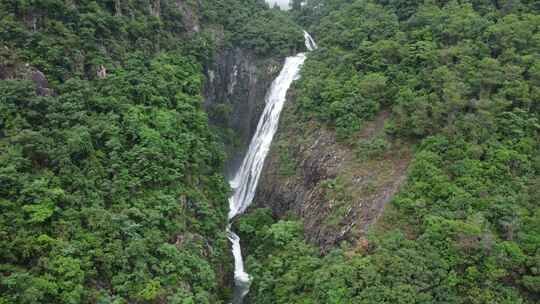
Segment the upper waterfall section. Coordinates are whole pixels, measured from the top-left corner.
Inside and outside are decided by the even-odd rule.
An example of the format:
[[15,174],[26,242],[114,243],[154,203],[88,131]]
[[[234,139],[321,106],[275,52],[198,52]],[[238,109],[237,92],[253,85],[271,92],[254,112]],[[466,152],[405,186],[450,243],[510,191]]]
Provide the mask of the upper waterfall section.
[[318,47],[316,43],[309,33],[305,31],[304,30],[304,34],[305,44],[306,48],[310,51],[316,50]]

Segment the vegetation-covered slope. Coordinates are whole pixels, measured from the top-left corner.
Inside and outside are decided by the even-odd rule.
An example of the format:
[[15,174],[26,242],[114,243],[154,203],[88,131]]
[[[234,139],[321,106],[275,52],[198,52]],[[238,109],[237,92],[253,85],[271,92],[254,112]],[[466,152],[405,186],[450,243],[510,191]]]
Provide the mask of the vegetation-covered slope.
[[[202,66],[208,63],[218,46],[242,46],[262,56],[281,56],[301,48],[301,30],[282,12],[268,9],[263,0],[188,0],[30,1],[0,0],[0,214],[0,303],[223,303],[228,296],[224,276],[232,270],[225,229],[228,188],[221,175],[223,155],[216,136],[209,129],[206,115],[201,108]],[[338,139],[358,152],[378,153],[402,140],[418,143],[406,184],[367,237],[342,246],[321,257],[317,248],[305,242],[300,220],[287,218],[275,223],[265,208],[239,220],[238,230],[249,244],[248,271],[254,276],[251,297],[257,303],[537,303],[540,299],[540,167],[539,146],[540,22],[537,2],[441,1],[308,0],[305,6],[294,0],[293,17],[316,35],[321,48],[309,57],[296,88],[296,121],[323,124],[336,132]],[[358,132],[382,110],[392,112],[385,134],[368,146],[358,141]],[[345,196],[333,184],[335,197]]]
[[358,131],[382,109],[391,109],[392,115],[386,126],[386,135],[371,148],[389,147],[403,140],[418,142],[406,184],[388,207],[383,218],[366,237],[321,257],[316,249],[303,240],[302,225],[294,219],[286,219],[274,224],[266,210],[258,211],[240,221],[238,229],[253,248],[248,266],[255,279],[250,296],[259,303],[537,303],[540,298],[540,191],[540,132],[539,115],[540,20],[537,3],[523,1],[501,2],[454,1],[442,2],[313,0],[291,12],[315,34],[321,48],[309,57],[296,88],[295,112],[297,119],[311,122],[316,121],[334,129],[343,142],[359,149],[365,149],[358,140]]
[[[209,129],[207,116],[201,108],[203,77],[202,66],[209,61],[216,47],[241,46],[264,56],[287,54],[302,43],[302,32],[279,11],[269,10],[263,1],[224,0],[218,1],[123,1],[24,1],[2,0],[0,7],[0,303],[220,303],[227,298],[227,285],[232,265],[225,233],[228,188],[222,176],[223,151],[216,137]],[[268,27],[284,29],[274,33]]]
[[146,63],[135,58],[129,61],[134,65],[126,70],[118,69],[105,80],[92,83],[71,79],[57,88],[58,96],[37,96],[32,84],[26,81],[8,80],[0,82],[2,131],[1,178],[2,273],[2,297],[5,303],[78,303],[127,299],[150,300],[161,297],[170,301],[194,297],[199,302],[208,302],[215,297],[219,281],[213,263],[222,262],[226,255],[226,240],[221,230],[226,219],[226,200],[228,189],[220,175],[221,153],[207,126],[206,116],[200,108],[199,92],[201,84],[199,67],[181,57],[173,55],[161,55]]

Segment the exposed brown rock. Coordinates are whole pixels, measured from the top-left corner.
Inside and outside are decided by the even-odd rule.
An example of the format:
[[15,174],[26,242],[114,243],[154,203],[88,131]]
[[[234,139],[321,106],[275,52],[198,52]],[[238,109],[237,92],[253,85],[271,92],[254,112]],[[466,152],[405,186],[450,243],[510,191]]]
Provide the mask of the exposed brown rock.
[[122,15],[121,4],[121,0],[114,0],[115,8],[115,16],[120,16]]
[[37,88],[44,88],[48,87],[48,82],[45,76],[42,72],[38,70],[34,70],[31,75],[31,79],[35,84]]
[[[313,122],[299,123],[299,119],[293,112],[294,98],[289,98],[283,112],[278,132],[272,145],[271,151],[266,161],[258,188],[253,207],[270,207],[275,217],[284,217],[290,214],[301,217],[304,223],[305,238],[310,242],[319,245],[323,253],[344,239],[355,242],[366,233],[368,227],[378,219],[382,212],[386,203],[390,201],[405,179],[407,168],[411,158],[410,145],[402,143],[393,143],[391,148],[377,158],[365,158],[357,156],[358,152],[351,146],[340,143],[336,140],[335,133]],[[358,141],[367,141],[382,133],[385,121],[389,116],[388,112],[382,111],[375,120],[366,124],[360,133],[356,136]]]
[[154,0],[153,3],[150,8],[151,10],[151,14],[156,17],[160,17],[161,12],[161,8],[160,6],[161,0]]
[[102,65],[101,64],[97,71],[97,76],[99,79],[103,79],[107,77],[107,72],[106,68]]
[[5,65],[0,65],[0,80],[4,80],[8,78],[8,67]]
[[49,87],[49,84],[44,74],[40,71],[36,69],[35,69],[30,73],[30,78],[34,83],[36,87],[36,94],[40,95],[41,96],[51,96],[53,92],[52,91]]
[[186,3],[188,1],[181,0],[177,0],[176,3],[177,6],[182,13],[182,22],[188,33],[198,33],[200,30],[200,23],[198,15],[194,10],[194,9],[190,4]]
[[0,56],[1,61],[0,64],[0,80],[17,79],[31,80],[35,85],[36,94],[43,96],[49,96],[53,95],[53,90],[50,89],[48,81],[44,73],[28,64],[23,62],[13,53],[6,47],[4,47]]

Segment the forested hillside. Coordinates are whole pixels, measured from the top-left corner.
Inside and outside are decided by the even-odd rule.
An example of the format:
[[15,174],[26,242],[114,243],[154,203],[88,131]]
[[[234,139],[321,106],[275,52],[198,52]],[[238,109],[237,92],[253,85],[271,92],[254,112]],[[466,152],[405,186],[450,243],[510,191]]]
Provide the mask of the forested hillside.
[[225,233],[229,188],[222,177],[223,149],[218,138],[209,128],[207,115],[202,109],[203,68],[219,48],[242,47],[260,56],[284,56],[302,45],[302,33],[282,12],[268,9],[264,1],[228,0],[177,1],[161,0],[68,1],[58,0],[36,1],[2,0],[0,4],[0,303],[222,303],[229,297],[232,261]]
[[[363,239],[349,240],[322,257],[318,249],[304,240],[302,218],[282,218],[276,223],[268,209],[257,210],[239,221],[237,229],[250,248],[247,266],[254,278],[249,298],[255,303],[537,303],[540,299],[540,87],[540,17],[538,3],[529,1],[437,1],[307,0],[294,2],[292,16],[314,35],[321,48],[309,56],[294,90],[293,120],[299,121],[302,135],[314,125],[322,125],[336,133],[337,138],[368,160],[403,142],[410,142],[416,147],[404,186],[388,205],[382,217]],[[390,111],[384,134],[366,145],[359,137],[360,132],[380,111]],[[330,187],[337,197],[328,197],[328,203],[347,199],[347,193],[336,184]],[[294,174],[294,156],[287,154],[287,162]]]
[[[299,79],[289,94],[287,119],[297,131],[279,144],[277,179],[296,174],[297,155],[288,152],[287,143],[311,145],[310,130],[323,129],[352,155],[347,161],[383,163],[399,163],[395,152],[406,146],[402,185],[379,218],[356,238],[342,238],[324,250],[307,240],[303,217],[287,214],[278,218],[267,208],[251,210],[234,223],[234,229],[242,238],[247,270],[253,278],[248,301],[255,304],[376,303],[527,304],[540,302],[540,4],[527,0],[490,1],[334,0],[293,0],[290,12],[271,9],[261,0],[0,0],[0,304],[74,303],[229,303],[232,291],[233,263],[226,234],[229,188],[224,178],[225,141],[238,135],[212,127],[202,106],[206,72],[220,50],[238,48],[254,56],[281,61],[284,56],[304,51],[302,27],[312,33],[320,47],[308,54]],[[338,223],[352,196],[339,180],[324,181],[323,203],[340,207],[331,224]],[[354,193],[365,197],[382,189],[375,181]],[[231,109],[218,105],[209,113],[225,121]],[[382,131],[372,138],[363,135],[371,128]]]

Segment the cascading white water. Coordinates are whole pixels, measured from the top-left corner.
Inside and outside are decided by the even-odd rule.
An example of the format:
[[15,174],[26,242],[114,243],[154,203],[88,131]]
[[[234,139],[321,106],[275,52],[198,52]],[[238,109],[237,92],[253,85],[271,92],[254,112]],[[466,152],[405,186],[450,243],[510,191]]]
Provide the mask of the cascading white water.
[[304,36],[306,48],[310,51],[312,51],[318,48],[318,47],[314,40],[308,32],[304,31]]
[[[286,94],[292,82],[298,78],[300,69],[306,58],[305,53],[300,53],[293,57],[286,58],[283,68],[278,76],[273,82],[269,92],[266,98],[266,104],[254,135],[252,139],[248,150],[239,169],[230,183],[233,190],[233,194],[229,199],[230,210],[228,216],[230,221],[236,216],[244,212],[252,202],[265,160],[269,150],[273,137],[277,130],[280,114],[286,99]],[[242,303],[242,299],[249,292],[250,277],[245,271],[241,251],[240,238],[230,229],[230,224],[227,229],[229,239],[232,244],[232,249],[235,265],[234,280],[235,278],[235,289],[233,303],[237,304]],[[311,36],[306,32],[304,32],[305,44],[307,49],[311,51],[318,48]]]

